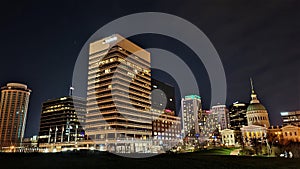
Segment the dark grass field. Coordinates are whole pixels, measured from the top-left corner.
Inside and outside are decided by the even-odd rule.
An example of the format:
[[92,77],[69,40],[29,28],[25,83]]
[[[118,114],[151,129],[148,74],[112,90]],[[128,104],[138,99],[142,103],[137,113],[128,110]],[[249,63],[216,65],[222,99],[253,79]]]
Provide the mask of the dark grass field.
[[170,154],[163,154],[147,158],[141,158],[137,159],[121,157],[113,154],[103,153],[82,152],[80,153],[67,153],[45,154],[31,153],[33,154],[0,154],[1,169],[3,168],[11,169],[15,168],[22,169],[57,169],[62,168],[75,169],[79,168],[86,169],[98,168],[105,169],[155,169],[159,168],[168,169],[191,169],[195,168],[214,169],[214,168],[219,169],[229,168],[234,169],[246,169],[248,168],[255,169],[259,168],[264,169],[300,169],[300,159],[271,158],[263,157],[230,156],[226,155],[204,155],[200,153]]

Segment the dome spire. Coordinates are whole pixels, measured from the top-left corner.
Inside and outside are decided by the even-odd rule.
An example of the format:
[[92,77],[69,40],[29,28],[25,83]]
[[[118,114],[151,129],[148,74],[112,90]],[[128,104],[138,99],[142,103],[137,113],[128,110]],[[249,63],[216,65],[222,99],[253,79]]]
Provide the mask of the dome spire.
[[252,77],[250,77],[250,81],[251,85],[252,93],[255,93],[254,88]]
[[254,87],[252,78],[250,78],[251,88],[252,91],[251,96],[252,99],[250,103],[259,103],[259,99],[258,101],[257,96],[254,90]]

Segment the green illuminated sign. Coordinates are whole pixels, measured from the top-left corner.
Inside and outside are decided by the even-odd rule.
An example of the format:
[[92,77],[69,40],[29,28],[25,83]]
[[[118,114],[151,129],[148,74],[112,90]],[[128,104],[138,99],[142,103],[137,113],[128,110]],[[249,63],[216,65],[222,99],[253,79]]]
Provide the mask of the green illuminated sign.
[[184,97],[186,98],[184,99],[201,99],[201,97],[197,95],[189,95]]

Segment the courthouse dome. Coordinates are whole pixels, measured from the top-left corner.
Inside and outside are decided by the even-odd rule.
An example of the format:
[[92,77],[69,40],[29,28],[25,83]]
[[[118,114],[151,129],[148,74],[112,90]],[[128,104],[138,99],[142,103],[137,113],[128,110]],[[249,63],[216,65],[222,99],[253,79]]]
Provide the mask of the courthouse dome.
[[249,105],[247,109],[247,112],[252,111],[262,110],[266,110],[266,108],[260,103],[253,103]]
[[268,113],[266,109],[260,102],[257,97],[257,95],[254,90],[252,79],[251,80],[251,88],[252,86],[251,98],[252,98],[248,107],[247,108],[246,116],[247,116],[248,125],[257,125],[267,127],[271,126],[270,125],[268,115]]

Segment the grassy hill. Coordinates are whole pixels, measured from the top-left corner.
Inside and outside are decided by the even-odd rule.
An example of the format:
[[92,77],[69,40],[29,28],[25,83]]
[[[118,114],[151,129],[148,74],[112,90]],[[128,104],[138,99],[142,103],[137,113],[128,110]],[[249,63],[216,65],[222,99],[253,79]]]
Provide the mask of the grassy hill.
[[265,169],[284,169],[288,168],[293,169],[300,169],[300,159],[270,158],[236,156],[218,155],[206,155],[198,152],[194,153],[174,154],[163,154],[148,158],[143,158],[137,159],[121,157],[110,153],[96,153],[86,152],[84,153],[68,153],[46,154],[0,154],[1,167],[11,169],[15,168],[22,169],[53,169],[66,168],[75,169],[79,168],[86,169],[90,169],[95,168],[100,169],[155,169],[159,168],[166,169],[191,169],[195,168],[220,169],[251,169],[256,169],[260,168]]

